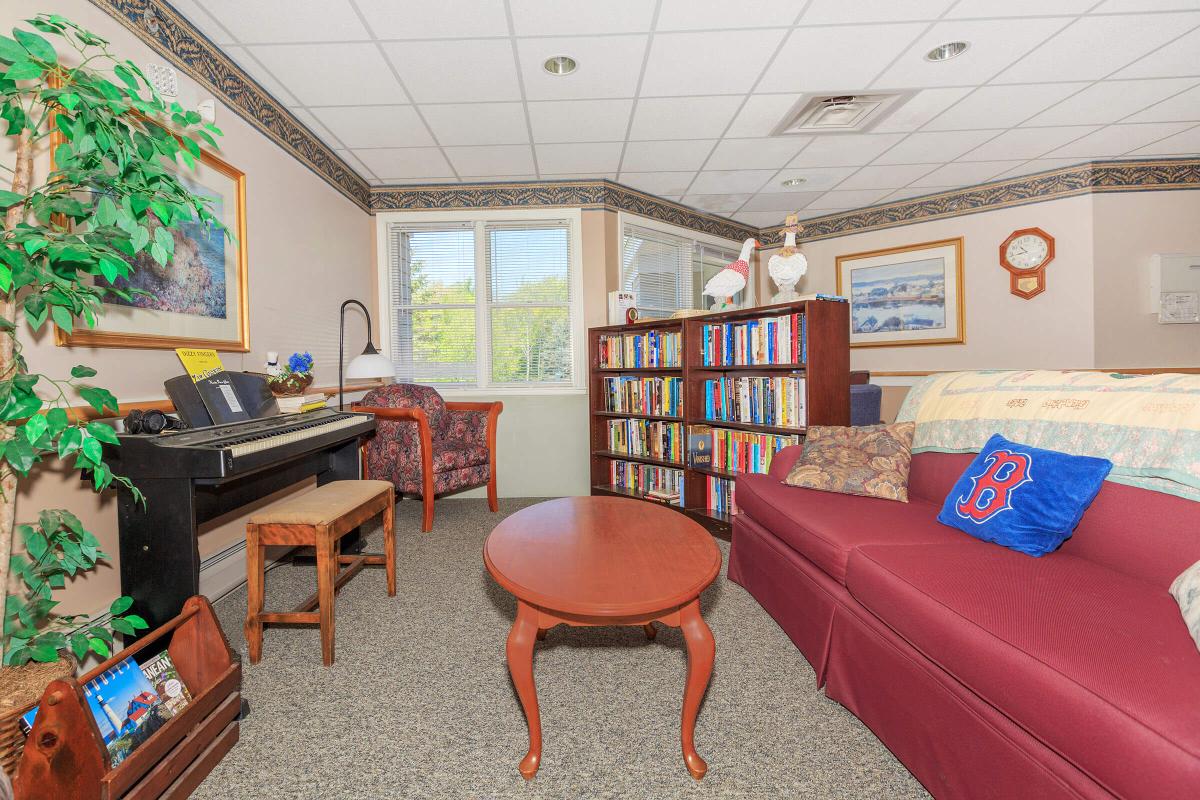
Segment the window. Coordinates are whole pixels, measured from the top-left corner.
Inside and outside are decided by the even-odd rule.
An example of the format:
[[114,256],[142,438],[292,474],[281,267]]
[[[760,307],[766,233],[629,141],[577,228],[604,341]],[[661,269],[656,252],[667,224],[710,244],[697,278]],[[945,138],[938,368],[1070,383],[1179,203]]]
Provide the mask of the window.
[[[635,294],[635,305],[641,318],[664,318],[679,309],[705,308],[711,301],[700,294],[707,280],[737,258],[739,251],[735,243],[712,239],[700,239],[686,229],[650,227],[626,221],[623,225],[621,261],[622,288]],[[733,298],[740,305],[747,294],[744,290]]]
[[576,268],[578,223],[571,219],[500,218],[467,222],[387,224],[390,343],[389,354],[396,365],[398,380],[449,388],[522,387],[576,387],[578,295]]

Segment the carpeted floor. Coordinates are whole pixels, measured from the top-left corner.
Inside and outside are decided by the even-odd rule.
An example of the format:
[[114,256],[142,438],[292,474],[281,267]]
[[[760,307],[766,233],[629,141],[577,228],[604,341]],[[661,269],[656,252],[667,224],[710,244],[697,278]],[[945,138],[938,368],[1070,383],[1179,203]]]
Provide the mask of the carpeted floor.
[[[232,646],[244,656],[244,693],[252,708],[237,744],[194,795],[199,800],[389,798],[917,798],[929,795],[858,720],[815,689],[813,671],[786,636],[745,590],[721,576],[703,596],[704,612],[717,640],[716,666],[696,730],[697,749],[710,765],[703,782],[693,781],[682,762],[678,732],[686,656],[679,630],[663,628],[651,644],[639,629],[558,627],[536,648],[535,667],[544,731],[543,766],[530,784],[516,770],[528,744],[526,722],[508,677],[503,648],[516,603],[487,576],[480,553],[485,536],[503,516],[537,501],[508,500],[492,515],[483,500],[440,501],[433,533],[419,534],[419,503],[403,502],[398,509],[398,596],[387,598],[382,570],[369,568],[350,582],[337,597],[336,664],[322,668],[316,628],[268,628],[261,664],[249,666],[241,630],[246,601],[244,588],[216,604]],[[314,590],[313,568],[287,565],[267,573],[267,608],[292,607]],[[368,549],[381,550],[376,532]]]

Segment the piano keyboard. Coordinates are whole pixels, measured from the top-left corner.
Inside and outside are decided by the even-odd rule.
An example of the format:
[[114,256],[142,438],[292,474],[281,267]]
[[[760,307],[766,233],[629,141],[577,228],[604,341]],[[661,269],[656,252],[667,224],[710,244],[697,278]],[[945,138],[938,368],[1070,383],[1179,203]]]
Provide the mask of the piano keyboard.
[[341,418],[323,421],[316,421],[281,432],[264,432],[222,442],[218,445],[226,449],[236,458],[264,450],[289,444],[343,428],[361,424],[362,416],[348,415]]

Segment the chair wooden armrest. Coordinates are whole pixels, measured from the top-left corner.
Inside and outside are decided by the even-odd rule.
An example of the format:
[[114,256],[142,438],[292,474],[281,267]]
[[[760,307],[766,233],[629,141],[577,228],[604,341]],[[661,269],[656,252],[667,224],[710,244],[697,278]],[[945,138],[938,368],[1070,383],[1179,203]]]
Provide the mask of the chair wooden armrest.
[[[425,518],[423,522],[423,530],[427,532],[432,528],[434,485],[432,438],[427,415],[421,408],[375,407],[352,404],[351,410],[362,413],[371,413],[378,419],[401,422],[410,421],[417,423],[419,433],[422,473],[423,498],[430,498],[425,504]],[[368,479],[364,446],[362,475]]]

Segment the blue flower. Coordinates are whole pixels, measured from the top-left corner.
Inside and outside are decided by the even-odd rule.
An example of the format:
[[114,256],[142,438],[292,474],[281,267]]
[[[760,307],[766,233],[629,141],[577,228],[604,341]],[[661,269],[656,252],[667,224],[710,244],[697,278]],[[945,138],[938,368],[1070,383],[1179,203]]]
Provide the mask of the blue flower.
[[310,353],[306,352],[302,354],[294,353],[288,360],[288,370],[293,373],[298,373],[302,374],[310,372],[313,366],[313,359]]

